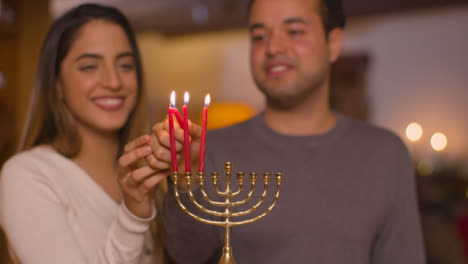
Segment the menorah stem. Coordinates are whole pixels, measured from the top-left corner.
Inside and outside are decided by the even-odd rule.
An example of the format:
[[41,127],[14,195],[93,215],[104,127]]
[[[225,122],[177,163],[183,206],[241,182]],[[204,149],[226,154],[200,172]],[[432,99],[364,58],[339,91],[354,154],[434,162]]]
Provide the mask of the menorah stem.
[[232,170],[231,163],[225,163],[226,181],[226,207],[225,216],[226,214],[225,223],[225,245],[223,249],[223,254],[221,259],[218,264],[237,264],[232,254],[231,239],[231,229],[230,231],[231,225],[230,221],[231,215],[231,206],[232,204],[231,199],[233,194],[231,188],[231,174]]
[[227,222],[225,229],[225,244],[227,247],[231,247],[230,239],[231,237],[230,226]]
[[223,249],[223,254],[221,260],[217,263],[220,264],[236,264],[236,262],[232,254],[232,249],[230,241],[230,225],[227,221],[226,223],[225,230],[225,245]]

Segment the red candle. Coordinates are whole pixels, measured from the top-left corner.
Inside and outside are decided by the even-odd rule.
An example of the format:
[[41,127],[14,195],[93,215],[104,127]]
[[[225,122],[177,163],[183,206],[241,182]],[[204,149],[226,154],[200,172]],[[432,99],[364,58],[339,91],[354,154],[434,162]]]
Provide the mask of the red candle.
[[173,114],[175,107],[175,94],[173,91],[171,95],[170,104],[168,110],[169,131],[170,139],[171,159],[172,171],[174,172],[178,172],[177,156],[176,152],[175,141],[174,127]]
[[172,100],[173,97],[173,101],[171,101],[171,104],[172,108],[172,112],[176,117],[180,127],[183,128],[183,121],[177,108],[176,109],[175,98],[175,91],[172,91],[171,96],[171,100]]
[[184,127],[183,125],[184,133],[184,141],[185,161],[185,172],[191,172],[190,148],[190,140],[189,135],[188,120],[187,109],[187,105],[189,101],[189,96],[188,92],[185,92],[184,96],[183,115]]
[[204,172],[205,162],[206,139],[207,127],[207,110],[210,103],[210,96],[208,93],[205,98],[205,104],[203,109],[202,126],[201,136],[200,143],[199,165],[199,172]]
[[183,124],[184,122],[179,112],[175,106],[174,107],[173,111],[174,115],[175,115],[180,127],[183,128],[184,125]]

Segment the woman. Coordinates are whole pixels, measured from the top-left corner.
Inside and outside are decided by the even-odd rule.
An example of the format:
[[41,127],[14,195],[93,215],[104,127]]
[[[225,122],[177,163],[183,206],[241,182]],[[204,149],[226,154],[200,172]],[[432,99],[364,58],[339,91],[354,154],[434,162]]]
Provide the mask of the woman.
[[37,81],[33,93],[24,133],[21,140],[20,151],[3,166],[0,181],[0,222],[6,233],[13,256],[22,263],[154,263],[151,232],[149,226],[155,214],[152,198],[157,185],[168,173],[153,170],[146,163],[156,162],[148,145],[149,135],[144,135],[124,145],[135,134],[143,134],[144,130],[137,119],[142,108],[143,95],[141,62],[134,34],[124,16],[117,9],[91,4],[85,4],[70,10],[52,25],[43,46],[38,67]]

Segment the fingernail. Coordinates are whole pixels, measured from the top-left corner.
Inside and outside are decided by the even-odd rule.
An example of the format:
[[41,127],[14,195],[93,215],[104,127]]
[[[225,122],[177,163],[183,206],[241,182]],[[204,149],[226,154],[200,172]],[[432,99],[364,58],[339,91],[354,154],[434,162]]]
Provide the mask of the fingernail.
[[149,154],[149,153],[153,152],[152,151],[151,147],[147,146],[146,148],[145,146],[145,153]]

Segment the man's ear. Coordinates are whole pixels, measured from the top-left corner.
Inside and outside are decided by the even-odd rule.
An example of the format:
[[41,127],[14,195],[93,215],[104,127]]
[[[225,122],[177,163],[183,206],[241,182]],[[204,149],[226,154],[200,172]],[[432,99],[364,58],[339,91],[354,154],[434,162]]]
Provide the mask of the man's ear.
[[342,29],[340,28],[336,28],[329,32],[328,37],[329,60],[332,63],[336,61],[340,55],[342,50],[344,37],[344,33]]

